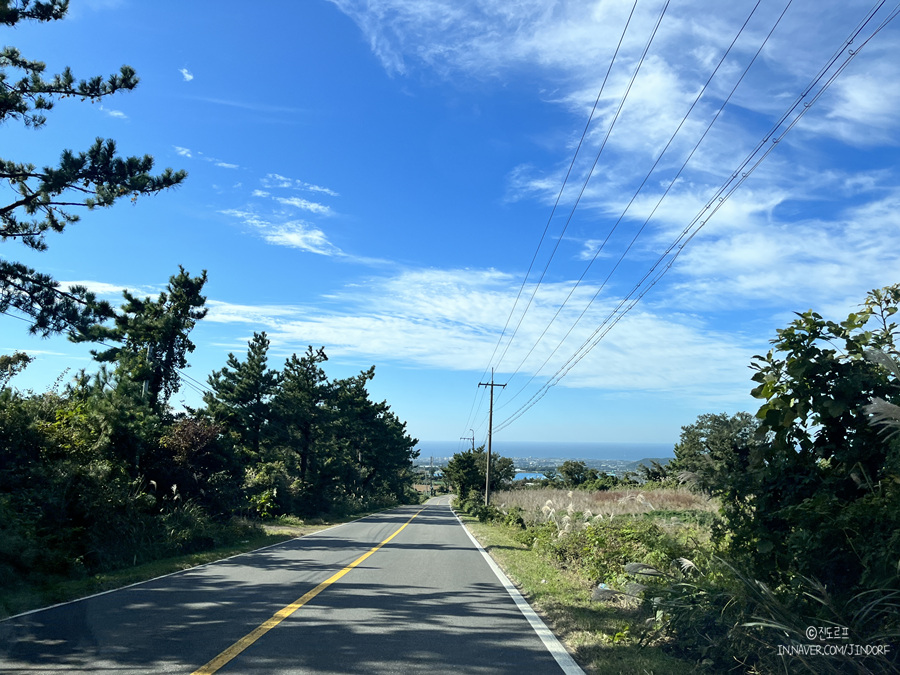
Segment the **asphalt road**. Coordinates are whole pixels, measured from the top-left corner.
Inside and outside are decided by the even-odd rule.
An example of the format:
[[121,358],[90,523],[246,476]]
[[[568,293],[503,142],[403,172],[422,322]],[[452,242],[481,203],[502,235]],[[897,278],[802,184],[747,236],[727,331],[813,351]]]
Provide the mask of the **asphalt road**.
[[232,673],[541,673],[580,672],[564,652],[557,662],[442,498],[421,507],[402,507],[270,547],[126,588],[0,622],[0,672],[5,673]]

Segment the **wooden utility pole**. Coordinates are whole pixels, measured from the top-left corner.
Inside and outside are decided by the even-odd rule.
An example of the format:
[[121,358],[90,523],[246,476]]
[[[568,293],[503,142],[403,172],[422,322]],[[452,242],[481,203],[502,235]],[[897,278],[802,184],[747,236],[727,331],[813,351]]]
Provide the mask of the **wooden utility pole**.
[[470,440],[472,444],[472,447],[473,453],[475,448],[474,443],[475,439],[474,430],[470,429],[471,432],[472,430],[472,436],[462,437],[460,437],[460,440]]
[[490,383],[479,383],[478,387],[483,386],[490,387],[489,429],[488,432],[488,443],[486,461],[486,479],[485,502],[485,506],[489,506],[490,502],[490,470],[492,446],[492,424],[493,402],[493,393],[494,387],[506,388],[507,384],[494,384],[494,371],[492,367],[492,375]]

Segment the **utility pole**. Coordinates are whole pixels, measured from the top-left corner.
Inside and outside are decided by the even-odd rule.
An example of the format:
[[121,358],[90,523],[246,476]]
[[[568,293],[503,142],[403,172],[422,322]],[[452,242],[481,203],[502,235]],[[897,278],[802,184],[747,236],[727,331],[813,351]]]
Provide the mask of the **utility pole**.
[[472,430],[472,436],[462,437],[460,437],[460,440],[470,440],[472,444],[472,451],[474,452],[475,447],[474,444],[475,437],[474,432],[474,430],[470,429],[471,432]]
[[505,388],[507,384],[494,384],[494,369],[492,368],[491,383],[479,383],[478,387],[483,386],[490,387],[489,429],[488,430],[488,444],[486,460],[486,479],[485,502],[485,506],[489,506],[490,502],[490,469],[492,446],[492,425],[493,403],[493,392],[495,387]]

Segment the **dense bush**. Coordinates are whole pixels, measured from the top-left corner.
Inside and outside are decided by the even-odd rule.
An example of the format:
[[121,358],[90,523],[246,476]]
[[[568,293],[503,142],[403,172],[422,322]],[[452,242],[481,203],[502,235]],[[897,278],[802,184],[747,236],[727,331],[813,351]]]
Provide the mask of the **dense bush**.
[[[320,350],[307,360],[293,358],[290,376],[268,378],[289,388],[276,407],[264,398],[254,410],[262,417],[248,421],[228,412],[233,399],[210,397],[211,409],[179,416],[145,401],[143,387],[131,379],[127,368],[102,369],[94,376],[81,372],[63,392],[38,395],[0,388],[0,577],[4,587],[86,575],[173,555],[189,553],[247,538],[247,524],[240,517],[268,518],[284,514],[311,515],[328,513],[339,516],[418,500],[411,488],[411,462],[415,441],[385,403],[372,403],[365,388],[374,371],[347,380],[329,381],[324,377],[306,377],[325,354]],[[257,339],[256,359],[264,358],[263,339]],[[134,368],[134,359],[127,357],[128,369]]]
[[[469,501],[473,502],[484,501],[487,484],[487,454],[483,445],[479,447],[454,454],[443,470],[444,480],[456,492],[459,499],[463,502]],[[490,471],[490,491],[495,492],[509,487],[515,475],[515,467],[512,460],[494,453],[491,458]]]
[[[629,565],[629,572],[646,588],[643,592],[646,617],[644,641],[661,638],[668,647],[684,657],[710,667],[711,672],[737,671],[756,674],[785,672],[882,674],[897,673],[897,654],[892,650],[900,634],[897,618],[899,593],[881,589],[861,592],[844,601],[836,600],[822,584],[804,577],[796,577],[790,587],[776,590],[758,580],[749,577],[721,558],[715,557],[701,566],[680,558],[668,566]],[[810,648],[833,649],[827,656],[808,652]],[[852,645],[874,648],[871,654],[859,654]],[[783,652],[791,647],[797,650],[796,655],[786,656]]]
[[[541,507],[526,508],[518,540],[599,587],[593,592],[599,597],[628,594],[643,598],[645,611],[633,631],[658,640],[718,672],[888,673],[900,670],[900,472],[900,367],[893,316],[900,310],[900,285],[872,291],[859,312],[836,324],[809,310],[777,333],[772,352],[754,359],[754,396],[763,401],[757,415],[704,415],[684,429],[674,462],[668,467],[649,467],[641,493],[593,492],[587,502],[576,489],[565,499],[558,492]],[[659,501],[676,477],[719,505],[717,515],[703,508],[690,515]],[[779,649],[807,645],[889,647],[879,655],[784,656]],[[569,462],[560,469],[568,486],[579,489],[591,482],[583,463]],[[503,495],[507,510],[539,496],[522,490],[522,496]],[[630,500],[642,513],[624,517],[613,509]],[[809,629],[822,627],[825,637],[808,635]]]
[[570,531],[558,530],[553,520],[538,529],[533,547],[545,553],[562,567],[575,570],[594,585],[604,583],[612,585],[626,582],[625,565],[639,560],[654,565],[667,566],[672,560],[682,557],[698,557],[698,546],[690,540],[703,536],[695,526],[683,525],[669,526],[641,518],[630,517],[589,523],[580,528],[574,528]]
[[[386,403],[372,402],[366,389],[375,367],[346,380],[328,381],[316,364],[327,359],[322,348],[288,360],[283,374],[266,368],[266,334],[255,335],[244,363],[229,354],[227,365],[210,378],[205,410],[175,418],[168,401],[179,388],[194,344],[188,335],[205,314],[207,271],[192,277],[183,267],[155,297],[140,298],[127,291],[116,308],[79,284],[64,289],[49,276],[5,259],[0,261],[0,312],[14,309],[29,317],[30,331],[44,337],[65,333],[72,341],[94,343],[92,354],[101,367],[93,377],[83,371],[62,394],[19,394],[6,386],[32,360],[24,352],[0,356],[0,581],[4,586],[54,575],[79,575],[170,554],[197,550],[237,536],[244,527],[233,516],[249,512],[263,516],[303,509],[346,509],[410,499],[409,470],[415,444]],[[2,241],[18,241],[36,252],[47,248],[46,234],[79,220],[69,209],[110,206],[121,198],[154,194],[183,182],[186,173],[169,169],[153,176],[153,157],[117,157],[113,140],[98,139],[85,154],[64,153],[59,168],[5,162],[20,195],[2,210]],[[133,70],[125,65],[118,74],[75,82],[67,71],[44,81],[44,63],[9,57],[2,58],[0,77],[16,84],[3,87],[0,120],[18,118],[39,129],[55,99],[75,97],[96,102],[138,84]],[[3,2],[0,12],[6,25],[60,20],[67,12],[68,0],[41,2]]]
[[896,672],[900,654],[895,650],[877,659],[778,657],[778,647],[819,642],[804,635],[809,626],[826,626],[841,630],[840,644],[895,645],[900,635],[900,458],[900,439],[873,425],[873,411],[883,411],[879,418],[897,424],[896,408],[891,402],[900,396],[895,344],[897,326],[891,320],[900,302],[900,285],[871,292],[861,311],[836,324],[809,310],[778,332],[772,352],[756,358],[753,395],[764,401],[755,419],[748,416],[705,415],[685,429],[673,464],[694,487],[716,497],[722,505],[721,520],[713,523],[713,533],[727,560],[707,563],[702,578],[695,568],[674,571],[659,562],[652,565],[669,576],[653,576],[653,611],[660,634],[693,656],[723,669],[736,662],[765,673],[802,668],[809,672]]

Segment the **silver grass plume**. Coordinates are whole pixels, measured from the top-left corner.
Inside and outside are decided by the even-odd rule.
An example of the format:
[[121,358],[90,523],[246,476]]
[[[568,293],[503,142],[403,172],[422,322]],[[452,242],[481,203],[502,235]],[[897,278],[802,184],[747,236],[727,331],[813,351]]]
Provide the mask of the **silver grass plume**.
[[[900,407],[890,403],[879,397],[870,398],[870,404],[864,407],[865,412],[871,416],[871,424],[884,426],[893,429],[889,437],[896,435],[900,430]],[[881,367],[893,375],[895,379],[900,380],[900,366],[894,358],[881,350],[869,349],[864,352],[866,359]]]
[[880,366],[886,370],[900,381],[900,365],[888,354],[879,350],[869,349],[864,352],[866,359],[875,364]]
[[666,575],[650,565],[637,562],[625,564],[625,572],[632,574],[638,574],[646,576],[666,576]]
[[686,573],[690,570],[695,571],[702,576],[702,573],[696,565],[691,561],[683,557],[679,557],[673,561],[680,567],[682,573]]
[[884,426],[893,429],[889,435],[890,438],[900,432],[900,406],[892,404],[879,397],[870,398],[871,403],[863,407],[865,412],[871,416],[870,424]]

